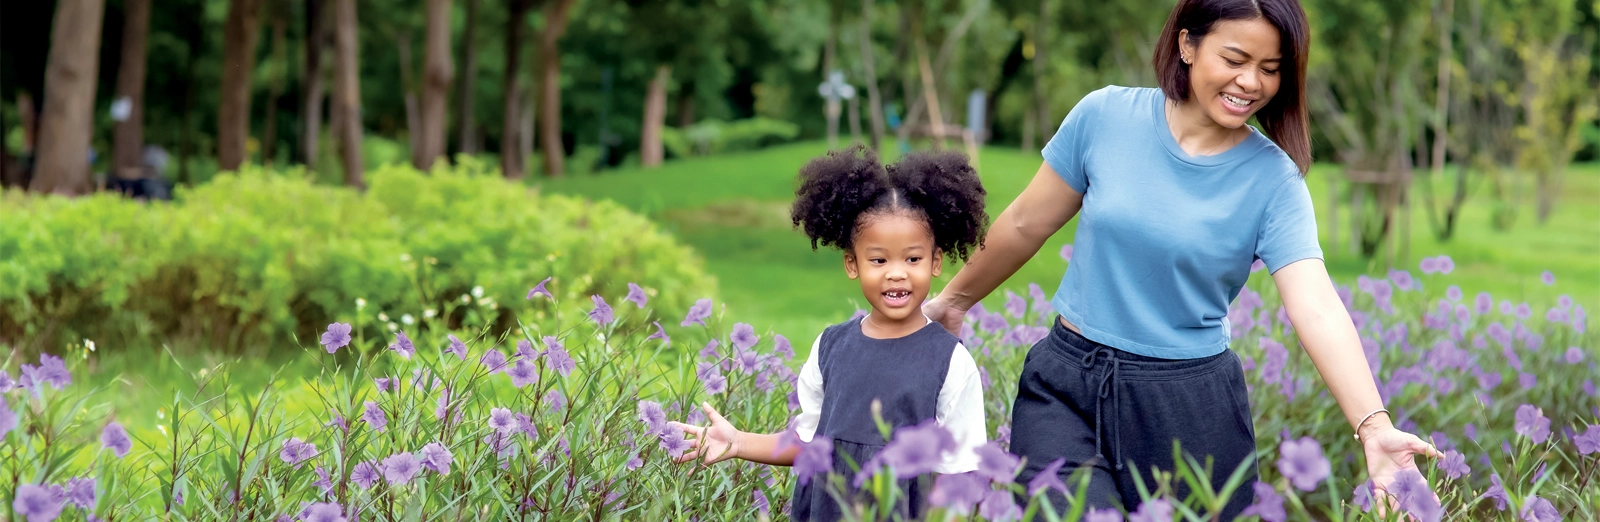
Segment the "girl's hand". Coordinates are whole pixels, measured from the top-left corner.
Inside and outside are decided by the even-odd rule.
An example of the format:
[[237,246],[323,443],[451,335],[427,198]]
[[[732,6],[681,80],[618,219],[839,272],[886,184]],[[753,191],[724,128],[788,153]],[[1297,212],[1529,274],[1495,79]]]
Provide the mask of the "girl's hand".
[[928,300],[923,305],[922,310],[925,316],[931,320],[939,323],[954,335],[959,336],[967,309],[957,307],[948,301],[941,295]]
[[1409,469],[1416,470],[1415,457],[1420,456],[1435,458],[1442,458],[1444,454],[1432,445],[1411,434],[1389,426],[1383,426],[1373,429],[1362,437],[1364,451],[1369,475],[1374,485],[1374,496],[1386,497],[1387,502],[1382,503],[1393,507],[1395,500],[1388,492],[1395,481],[1397,472]]
[[672,421],[669,423],[684,432],[690,443],[690,450],[674,459],[678,464],[701,458],[707,466],[740,455],[742,433],[733,426],[707,403],[702,403],[702,408],[711,422],[709,427],[695,426]]

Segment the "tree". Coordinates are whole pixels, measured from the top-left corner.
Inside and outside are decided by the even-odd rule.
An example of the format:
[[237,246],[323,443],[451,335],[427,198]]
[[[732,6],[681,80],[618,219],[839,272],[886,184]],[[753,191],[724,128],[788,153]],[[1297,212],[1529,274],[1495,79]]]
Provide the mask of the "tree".
[[125,15],[121,59],[119,63],[116,92],[117,103],[126,103],[128,108],[126,117],[114,125],[113,174],[119,178],[134,179],[142,177],[143,119],[143,96],[146,67],[146,43],[149,29],[150,13],[150,0],[128,0],[125,4]]
[[456,149],[459,153],[472,154],[477,152],[475,130],[474,93],[477,67],[475,30],[477,22],[479,0],[467,0],[467,11],[463,34],[460,46],[462,68],[459,86],[456,91],[460,102],[456,114],[458,136]]
[[328,23],[323,0],[306,0],[305,9],[305,29],[303,70],[302,77],[303,84],[302,133],[302,161],[307,165],[315,165],[319,154],[319,135],[322,124],[322,107],[326,97],[325,92],[323,51],[328,37]]
[[427,13],[424,67],[420,121],[421,125],[421,135],[418,141],[420,152],[414,155],[414,163],[418,169],[429,169],[435,160],[445,155],[446,143],[447,106],[449,98],[449,89],[453,74],[453,66],[450,53],[450,14],[451,0],[427,0]]
[[334,98],[337,135],[344,167],[346,184],[359,189],[365,189],[362,152],[361,102],[360,98],[357,29],[357,11],[356,0],[335,0],[335,93]]
[[218,112],[218,165],[221,170],[236,170],[247,157],[246,144],[249,135],[251,78],[255,63],[255,51],[259,30],[259,12],[262,0],[230,0],[227,16],[224,25],[224,60],[221,83],[221,100]]
[[671,66],[666,64],[661,64],[656,67],[655,74],[647,90],[641,129],[641,167],[651,168],[660,166],[664,158],[662,135],[666,111],[667,85],[671,78]]
[[542,103],[540,109],[542,142],[547,176],[560,177],[564,171],[564,149],[561,137],[561,124],[560,55],[559,42],[566,31],[569,12],[575,0],[548,0],[544,7],[544,27],[540,35],[540,84],[538,90]]
[[503,175],[510,179],[521,179],[524,175],[524,159],[520,157],[517,146],[519,134],[518,123],[520,114],[519,109],[519,87],[520,51],[523,43],[522,33],[526,20],[526,14],[530,6],[528,0],[510,0],[508,4],[509,14],[505,31],[505,63],[502,92],[503,102],[500,156]]
[[92,189],[89,177],[89,153],[98,61],[98,50],[104,6],[102,0],[61,0],[57,3],[44,84],[44,104],[41,116],[35,175],[29,187],[34,191],[73,195],[89,193]]
[[272,70],[263,131],[260,141],[262,164],[271,165],[275,158],[277,138],[277,117],[278,103],[289,68],[286,46],[286,35],[288,14],[284,12],[287,8],[287,4],[275,3],[268,7],[271,11],[272,42]]
[[874,0],[862,0],[861,5],[862,10],[859,22],[861,60],[865,75],[864,81],[868,97],[869,112],[871,124],[870,144],[873,150],[878,151],[886,130],[885,118],[878,83],[878,75],[875,66],[871,29],[874,7]]

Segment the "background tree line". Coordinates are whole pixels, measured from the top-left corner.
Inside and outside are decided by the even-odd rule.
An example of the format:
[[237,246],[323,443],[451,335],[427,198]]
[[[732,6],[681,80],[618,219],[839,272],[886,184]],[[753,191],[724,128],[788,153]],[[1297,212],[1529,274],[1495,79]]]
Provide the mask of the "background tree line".
[[[595,172],[628,162],[654,167],[667,158],[662,135],[703,122],[763,118],[793,123],[804,138],[828,132],[817,85],[835,70],[858,89],[839,128],[875,147],[942,134],[947,126],[966,126],[970,93],[980,91],[985,108],[980,139],[1032,149],[1040,146],[1079,97],[1105,84],[1154,85],[1147,61],[1172,0],[1093,2],[1032,0],[58,0],[8,3],[0,16],[0,133],[5,136],[3,180],[42,192],[80,194],[95,190],[94,171],[114,180],[150,176],[142,146],[155,143],[173,152],[175,182],[186,183],[246,163],[305,163],[324,178],[362,187],[363,146],[374,139],[396,141],[419,169],[456,154],[493,154],[507,178]],[[1429,233],[1448,239],[1469,192],[1495,198],[1495,226],[1511,228],[1530,201],[1536,221],[1548,216],[1567,164],[1600,156],[1600,0],[1306,0],[1314,37],[1310,84],[1316,158],[1344,166],[1337,197],[1349,204],[1347,234],[1333,241],[1369,255],[1410,234],[1410,206],[1425,205]]]

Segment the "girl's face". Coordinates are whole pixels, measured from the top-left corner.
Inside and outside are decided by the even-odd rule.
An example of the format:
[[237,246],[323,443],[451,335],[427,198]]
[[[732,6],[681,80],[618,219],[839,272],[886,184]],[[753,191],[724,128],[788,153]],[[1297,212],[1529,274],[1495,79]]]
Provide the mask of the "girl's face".
[[871,325],[885,336],[907,335],[924,326],[926,322],[919,309],[929,292],[932,278],[940,275],[942,267],[941,254],[935,245],[933,236],[924,220],[898,213],[864,216],[865,222],[857,232],[852,250],[844,254],[845,269],[850,278],[859,280],[864,295],[872,307]]
[[1180,31],[1181,53],[1189,63],[1191,96],[1187,103],[1197,104],[1217,125],[1229,129],[1237,129],[1243,126],[1251,116],[1267,104],[1279,89],[1281,56],[1280,37],[1278,29],[1260,17],[1248,20],[1217,21],[1210,33],[1197,43],[1191,42],[1187,30]]

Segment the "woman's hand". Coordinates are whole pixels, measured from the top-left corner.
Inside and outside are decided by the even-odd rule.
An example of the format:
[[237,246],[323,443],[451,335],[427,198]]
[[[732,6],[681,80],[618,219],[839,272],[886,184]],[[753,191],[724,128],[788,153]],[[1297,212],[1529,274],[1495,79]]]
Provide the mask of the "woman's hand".
[[1393,505],[1394,499],[1388,493],[1395,481],[1398,473],[1404,470],[1417,470],[1414,457],[1421,456],[1435,458],[1442,458],[1443,454],[1431,444],[1422,440],[1418,437],[1395,428],[1391,424],[1371,428],[1361,437],[1369,476],[1374,485],[1374,496],[1381,499],[1387,496],[1387,501],[1380,505]]
[[672,421],[669,424],[683,431],[690,442],[690,450],[673,460],[679,464],[700,458],[708,465],[739,456],[743,433],[733,426],[708,403],[702,403],[702,408],[710,422],[710,427],[694,426]]
[[951,333],[959,336],[965,316],[968,310],[964,308],[959,308],[947,300],[941,295],[925,302],[922,308],[923,313],[931,320],[939,323]]

